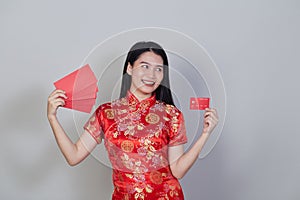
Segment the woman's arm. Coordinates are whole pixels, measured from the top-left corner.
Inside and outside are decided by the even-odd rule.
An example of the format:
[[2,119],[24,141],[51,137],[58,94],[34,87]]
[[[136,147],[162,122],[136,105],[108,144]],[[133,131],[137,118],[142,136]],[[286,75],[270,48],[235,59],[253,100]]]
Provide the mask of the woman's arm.
[[56,90],[51,93],[48,99],[47,116],[51,127],[58,145],[69,165],[73,166],[76,165],[86,158],[95,147],[96,147],[97,143],[93,137],[85,130],[76,143],[74,144],[70,139],[65,132],[63,128],[60,124],[56,116],[57,110],[59,106],[63,106],[65,102],[63,100],[67,98],[63,90]]
[[175,177],[179,179],[183,177],[192,166],[198,157],[209,136],[217,124],[218,122],[218,118],[216,110],[214,109],[208,108],[210,109],[206,109],[206,111],[204,115],[204,125],[202,133],[198,140],[196,142],[192,147],[192,148],[185,152],[184,151],[183,145],[173,146],[174,147],[169,147],[168,152],[169,150],[169,160],[170,166],[172,173]]

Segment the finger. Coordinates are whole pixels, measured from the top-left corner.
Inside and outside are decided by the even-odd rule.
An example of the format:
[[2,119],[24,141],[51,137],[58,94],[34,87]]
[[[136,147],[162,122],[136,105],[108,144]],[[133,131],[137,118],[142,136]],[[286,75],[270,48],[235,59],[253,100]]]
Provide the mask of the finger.
[[218,121],[218,117],[214,112],[206,111],[205,115],[204,113],[204,118],[208,117],[206,116],[211,116],[212,117],[216,120]]
[[64,93],[60,92],[58,92],[54,93],[51,97],[50,95],[49,100],[51,100],[56,99],[61,97],[62,98],[67,99],[67,97]]
[[216,109],[214,108],[207,108],[204,110],[212,112],[217,116],[218,114]]
[[211,122],[212,121],[212,117],[210,116],[207,117],[203,120],[206,122]]
[[61,105],[65,105],[65,101],[63,99],[57,98],[59,99],[56,99],[52,101],[51,100],[51,105],[54,105],[52,106],[57,107],[57,104]]
[[204,113],[204,117],[210,116],[214,113],[211,111],[207,111]]
[[214,108],[212,108],[212,112],[215,114],[213,115],[217,117],[215,118],[218,118],[218,113],[216,109]]
[[56,108],[60,106],[62,106],[62,108],[65,104],[65,102],[63,101],[57,101],[53,103],[53,106]]
[[218,117],[213,113],[210,115],[209,115],[213,120],[218,121]]
[[209,108],[205,108],[205,110],[215,112],[217,112],[216,108],[207,107]]
[[209,111],[215,113],[213,114],[217,114],[217,112],[215,108],[209,108]]
[[49,96],[50,97],[55,95],[59,93],[62,94],[63,94],[67,93],[63,90],[57,89],[53,91]]
[[56,89],[57,92],[60,92],[65,93],[65,91],[61,89]]
[[66,92],[62,90],[58,90],[54,91],[53,95],[58,94],[62,94],[66,95]]
[[58,93],[67,93],[63,90],[59,89],[56,89],[52,91],[50,95],[50,96],[55,94]]
[[211,133],[215,127],[217,125],[212,121],[209,120],[205,123],[204,128],[204,132],[208,132]]
[[204,122],[204,126],[209,127],[210,127],[211,123],[212,122],[208,119],[205,119]]
[[58,93],[58,97],[64,97],[62,98],[67,99],[68,97],[64,94],[66,93]]
[[214,125],[214,126],[218,124],[218,119],[217,121],[214,117],[210,116],[208,117],[204,120],[204,123],[209,123],[209,125]]

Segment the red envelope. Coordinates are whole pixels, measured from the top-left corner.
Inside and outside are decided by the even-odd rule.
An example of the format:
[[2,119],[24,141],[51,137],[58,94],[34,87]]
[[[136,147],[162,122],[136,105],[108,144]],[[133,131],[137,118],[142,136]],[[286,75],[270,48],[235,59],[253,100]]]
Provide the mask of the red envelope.
[[98,85],[97,84],[97,80],[93,72],[88,64],[86,64],[86,65],[82,67],[78,70],[76,79],[75,80],[74,84],[73,93],[75,90],[75,93],[93,85],[94,86]]
[[95,104],[95,100],[97,99],[94,98],[92,99],[75,100],[65,100],[65,105],[64,107],[80,111],[90,113],[94,104]]
[[93,72],[88,64],[87,64],[82,67],[67,75],[54,83],[56,89],[60,89],[65,91],[68,98],[65,102],[65,108],[68,108],[84,112],[90,113],[96,99],[98,90],[97,84],[97,80]]
[[193,110],[206,110],[204,109],[209,108],[209,104],[210,98],[205,97],[199,98],[201,97],[195,98],[196,97],[191,97],[190,100],[190,109]]
[[98,89],[97,85],[92,85],[80,91],[76,91],[78,92],[72,94],[72,99],[75,100],[80,100],[85,99],[96,98],[96,94],[98,91]]
[[59,80],[54,83],[54,84],[57,89],[61,89],[65,91],[68,98],[73,99],[73,95],[77,95],[77,99],[78,97],[80,92],[85,89],[89,87],[93,87],[97,89],[95,90],[98,91],[97,84],[97,80],[89,65],[87,63],[86,65],[71,73]]

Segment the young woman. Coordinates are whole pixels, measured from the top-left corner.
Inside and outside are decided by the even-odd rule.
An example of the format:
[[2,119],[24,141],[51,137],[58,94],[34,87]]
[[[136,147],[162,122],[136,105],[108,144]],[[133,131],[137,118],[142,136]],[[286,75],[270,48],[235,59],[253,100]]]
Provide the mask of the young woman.
[[216,109],[208,108],[204,114],[204,123],[201,136],[188,151],[184,152],[183,144],[187,142],[183,113],[175,107],[170,90],[168,60],[165,51],[157,44],[153,42],[137,42],[129,51],[124,66],[120,98],[111,102],[100,105],[85,124],[83,133],[75,144],[69,138],[55,116],[59,106],[63,106],[66,98],[64,91],[56,90],[49,95],[48,102],[48,118],[59,147],[69,164],[73,166],[85,159],[95,147],[103,141],[108,153],[113,169],[113,175],[114,191],[112,195],[112,200],[135,200],[139,199],[150,200],[154,199],[183,200],[184,196],[178,179],[182,178],[195,162],[209,136],[217,124],[218,120]]

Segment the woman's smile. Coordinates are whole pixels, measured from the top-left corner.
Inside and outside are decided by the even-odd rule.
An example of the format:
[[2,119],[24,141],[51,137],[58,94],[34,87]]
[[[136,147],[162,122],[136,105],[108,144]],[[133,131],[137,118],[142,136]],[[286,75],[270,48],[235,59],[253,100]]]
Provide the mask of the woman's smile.
[[149,86],[147,85],[151,86],[154,86],[155,82],[156,81],[151,81],[143,79],[142,78],[142,82],[146,85]]

